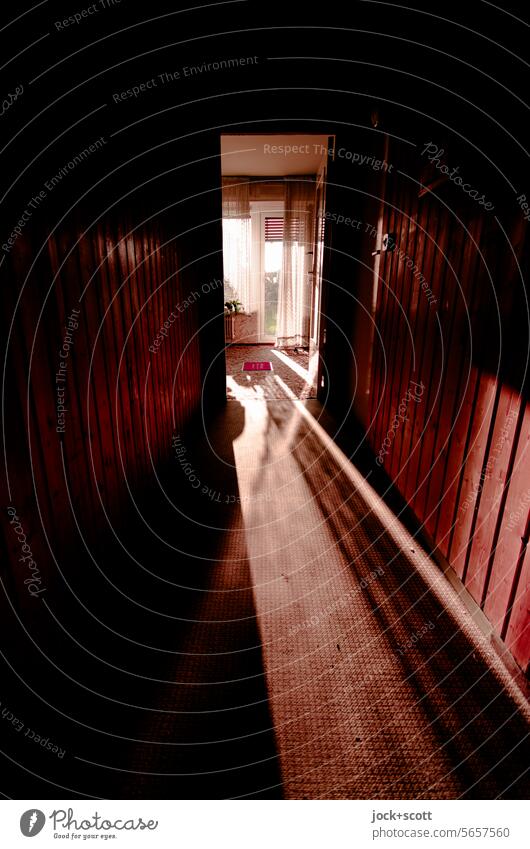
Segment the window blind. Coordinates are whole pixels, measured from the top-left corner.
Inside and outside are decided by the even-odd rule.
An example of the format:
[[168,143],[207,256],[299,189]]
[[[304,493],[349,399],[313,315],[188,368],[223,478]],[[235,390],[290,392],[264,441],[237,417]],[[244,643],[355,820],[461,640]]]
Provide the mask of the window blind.
[[[284,241],[284,221],[283,217],[265,217],[265,241]],[[295,218],[296,219],[291,219],[291,228],[290,241],[299,241],[300,225],[300,220]]]

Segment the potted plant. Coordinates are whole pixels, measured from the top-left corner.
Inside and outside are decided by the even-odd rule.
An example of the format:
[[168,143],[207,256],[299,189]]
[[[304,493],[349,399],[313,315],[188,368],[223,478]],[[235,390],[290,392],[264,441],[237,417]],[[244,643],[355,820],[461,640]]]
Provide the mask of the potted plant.
[[233,299],[225,302],[225,307],[229,313],[237,314],[237,313],[241,312],[242,306],[241,302],[237,299]]

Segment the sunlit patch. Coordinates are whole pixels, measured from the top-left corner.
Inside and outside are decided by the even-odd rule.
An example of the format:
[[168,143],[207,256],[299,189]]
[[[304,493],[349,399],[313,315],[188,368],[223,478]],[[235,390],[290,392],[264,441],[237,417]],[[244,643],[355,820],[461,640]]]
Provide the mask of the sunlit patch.
[[253,385],[251,375],[245,376],[249,384],[242,384],[235,380],[232,376],[228,375],[226,379],[227,391],[228,395],[243,404],[247,401],[260,401],[264,403],[264,390],[260,384]]

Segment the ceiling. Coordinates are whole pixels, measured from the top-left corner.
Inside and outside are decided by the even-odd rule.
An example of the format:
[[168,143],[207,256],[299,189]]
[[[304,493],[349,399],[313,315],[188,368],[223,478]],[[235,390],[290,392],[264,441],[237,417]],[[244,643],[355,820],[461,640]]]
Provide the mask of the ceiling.
[[227,176],[276,177],[299,174],[316,174],[325,155],[321,148],[328,148],[328,135],[290,135],[222,135],[221,140],[221,159],[222,175]]

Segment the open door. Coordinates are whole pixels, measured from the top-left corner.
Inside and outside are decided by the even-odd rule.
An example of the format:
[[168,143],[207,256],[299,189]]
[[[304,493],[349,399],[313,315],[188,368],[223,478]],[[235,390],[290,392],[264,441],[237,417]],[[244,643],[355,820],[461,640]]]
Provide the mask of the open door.
[[312,286],[312,295],[310,329],[310,354],[314,354],[317,350],[319,345],[322,277],[325,218],[325,185],[327,162],[323,163],[317,174],[313,252],[313,263],[311,272]]
[[[221,171],[223,191],[223,240],[225,331],[227,372],[231,387],[240,380],[242,362],[275,360],[278,373],[274,375],[299,397],[315,397],[321,327],[322,280],[324,251],[327,160],[335,138],[323,134],[305,134],[221,135]],[[244,374],[244,386],[250,389],[259,378]],[[273,395],[273,385],[265,388]]]
[[323,160],[317,176],[315,222],[314,258],[312,274],[312,289],[313,293],[311,315],[311,355],[318,357],[317,376],[317,397],[321,397],[326,392],[325,381],[325,371],[323,367],[327,337],[326,321],[327,281],[329,277],[326,273],[326,269],[329,265],[329,250],[325,254],[324,247],[329,247],[330,236],[329,227],[326,227],[326,206],[327,184],[333,169],[335,142],[335,136],[330,136],[328,140],[328,154]]

